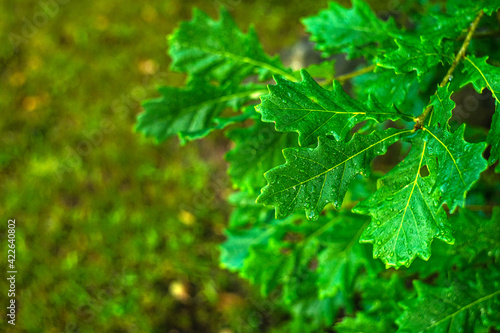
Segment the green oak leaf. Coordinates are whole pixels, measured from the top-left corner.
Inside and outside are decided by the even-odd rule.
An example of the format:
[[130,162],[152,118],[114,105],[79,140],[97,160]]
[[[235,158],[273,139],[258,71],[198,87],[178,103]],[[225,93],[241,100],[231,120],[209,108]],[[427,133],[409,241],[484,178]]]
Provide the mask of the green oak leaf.
[[263,175],[268,170],[282,163],[283,159],[282,150],[288,147],[292,147],[297,146],[297,136],[293,133],[282,133],[275,130],[273,125],[257,120],[251,127],[234,129],[226,134],[235,143],[235,147],[226,154],[226,160],[230,163],[228,171],[234,186],[246,191],[254,192],[255,190],[265,186],[266,182]]
[[271,58],[263,50],[259,42],[254,29],[250,28],[246,35],[238,28],[226,9],[221,9],[220,21],[214,21],[204,13],[195,8],[193,20],[189,22],[182,22],[177,30],[168,37],[169,43],[169,53],[172,58],[171,68],[176,71],[185,72],[192,77],[203,77],[207,79],[214,79],[220,82],[232,81],[239,82],[250,75],[257,74],[261,80],[268,78],[272,74],[279,74],[294,80],[293,76],[283,66],[278,57]]
[[487,146],[485,142],[479,143],[469,143],[465,141],[463,137],[465,129],[465,123],[453,133],[437,128],[428,128],[424,127],[422,130],[428,134],[427,143],[427,148],[425,152],[426,165],[429,167],[431,175],[435,178],[434,186],[441,194],[439,205],[446,203],[452,213],[457,206],[465,207],[465,198],[467,193],[479,178],[481,173],[487,168],[488,164],[482,155]]
[[329,8],[320,12],[317,16],[306,18],[302,20],[307,32],[311,33],[311,39],[317,43],[316,48],[321,51],[324,56],[328,56],[345,52],[351,58],[362,56],[373,56],[376,52],[376,46],[392,39],[391,35],[399,34],[394,21],[392,18],[387,21],[380,20],[366,3],[360,0],[352,0],[352,8],[347,9],[334,2],[331,2]]
[[445,211],[437,203],[441,195],[432,189],[436,181],[431,175],[423,177],[420,170],[425,166],[425,158],[428,144],[423,138],[422,133],[418,132],[417,136],[411,140],[412,147],[407,157],[378,181],[378,190],[366,200],[359,203],[352,211],[359,213],[372,215],[372,222],[361,236],[361,242],[373,243],[374,258],[380,258],[384,264],[398,268],[402,265],[408,266],[418,256],[427,261],[431,255],[430,247],[432,240],[436,237],[448,243],[453,243],[453,240]]
[[430,286],[418,280],[414,280],[414,286],[418,294],[418,298],[400,303],[405,311],[396,321],[399,326],[398,332],[475,332],[474,327],[478,324],[482,324],[488,327],[500,328],[500,321],[498,316],[500,305],[500,273],[497,266],[491,265],[488,270],[477,271],[473,269],[457,272],[450,286]]
[[[452,212],[457,206],[464,206],[466,193],[479,178],[481,172],[486,169],[487,163],[482,156],[486,143],[470,144],[463,139],[465,124],[453,133],[437,128],[424,128],[411,140],[412,148],[408,156],[392,170],[379,180],[379,188],[369,199],[359,204],[354,208],[355,212],[372,215],[373,221],[361,238],[361,242],[374,243],[374,257],[379,258],[387,265],[398,268],[402,265],[409,266],[416,256],[428,261],[430,254],[430,246],[432,239],[436,237],[448,243],[453,243],[446,214],[441,207],[446,202]],[[423,174],[423,169],[427,169],[428,175]]]
[[434,127],[438,127],[448,129],[450,128],[448,123],[452,116],[452,112],[455,107],[455,102],[451,98],[452,93],[449,89],[449,83],[444,87],[438,86],[435,94],[430,97],[430,103],[433,108],[426,121],[427,126]]
[[353,127],[358,123],[367,119],[373,119],[380,122],[389,119],[395,120],[403,117],[413,119],[396,111],[386,109],[374,100],[370,100],[367,106],[346,95],[339,82],[334,80],[333,91],[326,90],[316,83],[306,71],[301,71],[303,80],[299,82],[292,82],[280,77],[275,77],[276,85],[268,85],[269,94],[261,96],[261,103],[257,107],[257,111],[262,114],[262,120],[266,122],[275,122],[277,131],[299,133],[299,142],[301,146],[317,143],[317,137],[332,135],[338,140],[343,140]]
[[236,86],[232,85],[216,86],[211,85],[201,80],[191,80],[187,87],[180,88],[172,87],[159,87],[160,97],[143,102],[144,111],[137,118],[136,130],[147,136],[153,136],[159,143],[172,136],[178,134],[183,143],[190,140],[202,138],[215,129],[219,129],[237,121],[242,121],[248,118],[246,114],[229,118],[218,118],[224,109],[229,107],[238,110],[245,103],[251,100],[262,91],[260,86],[252,85],[246,85]]
[[341,205],[350,183],[359,174],[369,175],[370,171],[370,163],[375,156],[384,154],[389,146],[399,140],[401,136],[411,133],[411,130],[402,130],[390,129],[383,132],[374,132],[369,135],[363,135],[355,134],[351,140],[346,143],[323,137],[319,137],[319,145],[315,148],[295,148],[285,149],[283,153],[287,163],[272,169],[265,174],[268,184],[257,199],[258,203],[275,206],[277,218],[283,218],[298,210],[305,210],[309,219],[317,219],[322,210],[328,203],[332,203],[338,209]]
[[497,103],[500,103],[500,67],[492,66],[486,62],[488,57],[479,58],[469,55],[464,58],[464,68],[463,70],[467,75],[462,82],[461,87],[470,82],[476,90],[477,92],[481,93],[484,88],[488,88],[491,92]]
[[[491,165],[500,160],[500,103],[496,102],[496,109],[494,114],[492,120],[491,126],[486,140],[492,147],[490,152],[489,163]],[[496,173],[500,173],[500,162],[495,169]]]
[[450,63],[453,61],[453,57],[449,55],[454,53],[449,43],[440,43],[435,44],[421,36],[420,39],[415,38],[397,39],[395,41],[399,49],[384,54],[383,58],[378,61],[377,65],[387,68],[393,68],[397,74],[406,73],[416,71],[419,76],[432,70],[439,64]]

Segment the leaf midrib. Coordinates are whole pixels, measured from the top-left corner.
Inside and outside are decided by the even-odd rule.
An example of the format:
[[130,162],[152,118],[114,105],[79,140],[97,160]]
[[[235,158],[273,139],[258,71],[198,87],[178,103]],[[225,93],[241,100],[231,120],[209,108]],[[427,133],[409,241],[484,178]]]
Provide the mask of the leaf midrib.
[[425,330],[427,330],[434,327],[439,325],[450,318],[454,318],[457,314],[470,308],[471,307],[484,301],[495,296],[495,295],[500,294],[500,290],[498,290],[473,302],[465,306],[453,313],[447,316],[435,323],[430,326],[426,327]]
[[254,66],[266,69],[274,73],[285,77],[289,80],[294,82],[298,81],[294,76],[283,70],[277,67],[261,61],[253,59],[248,57],[225,51],[221,51],[205,47],[199,46],[200,45],[195,46],[185,43],[179,43],[180,47],[188,49],[197,49],[203,52],[213,54],[223,58],[226,57],[231,59],[237,62],[241,62],[253,65]]

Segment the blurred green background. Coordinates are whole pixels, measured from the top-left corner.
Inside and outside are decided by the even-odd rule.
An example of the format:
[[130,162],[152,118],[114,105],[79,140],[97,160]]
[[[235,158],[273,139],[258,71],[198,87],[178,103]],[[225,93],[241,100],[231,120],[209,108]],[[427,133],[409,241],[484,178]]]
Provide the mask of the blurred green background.
[[184,75],[169,73],[166,37],[182,20],[189,20],[195,5],[216,18],[218,5],[227,6],[242,29],[254,23],[266,51],[272,54],[283,52],[305,35],[298,18],[314,14],[327,5],[326,1],[309,2],[225,0],[217,1],[112,1],[24,0],[0,2],[0,186],[0,248],[4,253],[0,266],[5,273],[7,262],[7,219],[16,218],[17,315],[15,328],[6,323],[8,281],[0,278],[0,332],[264,332],[284,316],[276,307],[268,306],[246,282],[219,268],[217,245],[221,243],[230,208],[225,200],[231,191],[226,175],[225,153],[231,146],[221,134],[182,147],[175,138],[159,146],[132,131],[142,100],[156,96],[156,85],[181,85]]

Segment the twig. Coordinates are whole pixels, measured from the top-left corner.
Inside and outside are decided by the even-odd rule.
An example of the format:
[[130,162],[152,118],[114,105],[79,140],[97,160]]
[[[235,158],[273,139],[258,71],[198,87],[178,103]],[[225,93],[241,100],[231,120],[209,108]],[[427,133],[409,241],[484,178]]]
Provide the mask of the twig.
[[365,67],[356,71],[346,74],[336,77],[334,79],[342,83],[345,81],[358,76],[371,72],[375,69],[376,65],[370,65],[372,66]]
[[[468,47],[471,39],[474,33],[478,26],[480,20],[484,13],[482,9],[476,17],[470,26],[466,37],[463,43],[452,64],[447,73],[439,85],[439,87],[444,87],[449,81],[453,73],[461,59],[463,58]],[[425,120],[431,111],[432,109],[432,105],[429,105],[424,111],[421,115],[415,118],[415,129],[422,128]]]

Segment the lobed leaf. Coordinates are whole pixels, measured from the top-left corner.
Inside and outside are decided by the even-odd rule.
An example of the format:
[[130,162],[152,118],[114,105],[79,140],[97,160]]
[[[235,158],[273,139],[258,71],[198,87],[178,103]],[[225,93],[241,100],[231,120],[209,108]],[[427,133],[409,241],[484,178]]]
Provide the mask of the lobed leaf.
[[422,37],[418,38],[395,39],[398,49],[387,53],[379,61],[377,65],[387,68],[393,68],[397,74],[406,73],[416,71],[419,76],[432,70],[439,64],[450,63],[453,61],[453,57],[449,55],[454,53],[451,44],[438,42],[434,43]]
[[380,258],[384,264],[398,268],[402,265],[408,266],[417,256],[425,260],[429,259],[431,253],[430,245],[434,237],[453,244],[453,240],[445,211],[437,203],[441,194],[432,191],[436,180],[431,176],[423,177],[420,172],[421,168],[425,166],[425,155],[428,144],[420,134],[411,140],[412,147],[407,157],[379,180],[378,189],[371,197],[360,203],[352,210],[357,213],[372,215],[372,221],[361,237],[361,242],[373,243],[374,258]]
[[387,110],[373,100],[369,100],[368,105],[364,105],[347,95],[338,82],[334,80],[333,91],[326,90],[316,83],[305,70],[301,71],[303,80],[297,83],[291,82],[280,77],[275,77],[276,85],[268,86],[269,94],[261,96],[261,103],[257,107],[257,111],[261,113],[263,122],[276,122],[276,130],[284,132],[298,132],[300,146],[316,144],[318,137],[332,135],[338,140],[343,140],[353,127],[358,123],[367,119],[373,119],[380,122],[389,119],[395,120],[403,117],[413,119],[394,110]]
[[358,174],[368,175],[370,171],[370,163],[375,156],[384,154],[389,146],[399,140],[401,136],[413,132],[409,130],[400,130],[390,129],[384,132],[375,132],[365,136],[355,134],[351,140],[346,143],[323,137],[319,137],[319,145],[315,148],[299,148],[285,149],[283,153],[287,163],[272,169],[265,174],[268,184],[257,199],[258,203],[276,206],[276,218],[283,218],[298,210],[305,210],[309,219],[317,219],[324,207],[329,203],[333,203],[336,208],[340,207],[351,182]]
[[[428,261],[430,254],[430,246],[432,239],[436,237],[448,243],[454,243],[446,215],[441,206],[446,202],[452,212],[458,206],[464,206],[466,193],[479,178],[481,172],[486,169],[487,163],[481,155],[486,147],[484,143],[473,144],[465,142],[463,138],[465,124],[453,134],[437,128],[425,128],[417,133],[416,137],[411,139],[412,148],[407,158],[379,180],[379,189],[371,197],[354,208],[355,212],[372,215],[373,221],[361,238],[361,242],[374,243],[374,258],[380,257],[387,266],[399,267],[402,265],[409,266],[416,256]],[[424,169],[430,174],[425,176]]]
[[433,188],[438,190],[441,196],[438,201],[438,205],[447,204],[452,213],[457,206],[464,207],[466,194],[480,177],[480,173],[487,169],[488,162],[483,158],[482,154],[486,148],[486,143],[469,143],[465,141],[463,137],[465,129],[465,124],[452,133],[445,130],[430,128],[422,128],[429,136],[425,139],[428,143],[425,155],[426,164],[431,175],[435,180]]
[[487,63],[488,57],[478,58],[472,55],[470,55],[464,58],[464,67],[463,72],[467,73],[466,79],[462,82],[461,86],[463,86],[470,82],[476,90],[480,93],[486,88],[490,90],[497,103],[500,103],[500,67],[493,66]]
[[452,112],[455,107],[455,102],[451,100],[451,96],[452,92],[449,89],[449,84],[444,87],[438,86],[435,94],[430,97],[430,104],[433,108],[426,122],[428,127],[437,127],[446,129],[450,128],[448,123],[452,116]]
[[229,107],[237,110],[245,103],[252,99],[253,95],[258,94],[260,87],[255,85],[247,85],[235,86],[231,85],[219,86],[213,86],[201,80],[193,80],[185,88],[165,87],[159,87],[161,97],[149,100],[143,103],[144,110],[137,118],[136,130],[147,136],[153,136],[159,143],[172,136],[178,134],[183,143],[190,140],[202,138],[215,129],[220,129],[237,121],[242,121],[248,118],[251,114],[246,114],[233,118],[218,118],[222,111]]
[[500,328],[500,321],[498,317],[498,310],[500,306],[500,273],[494,265],[487,271],[483,270],[476,272],[472,269],[468,271],[458,272],[458,276],[452,281],[450,287],[433,287],[425,284],[419,280],[415,280],[414,285],[418,294],[418,298],[402,303],[405,312],[398,318],[399,332],[473,332],[476,325],[480,323],[488,327]]
[[188,22],[182,22],[179,27],[168,39],[170,44],[169,53],[172,58],[171,69],[187,73],[192,77],[203,77],[208,80],[214,79],[220,82],[225,82],[229,81],[240,82],[250,75],[257,74],[261,80],[269,78],[271,74],[279,74],[294,80],[289,71],[283,67],[278,57],[271,58],[263,50],[259,42],[254,29],[250,28],[248,33],[244,34],[237,26],[227,10],[221,8],[220,21],[215,21],[199,10],[195,10],[193,20]]
[[305,26],[307,32],[311,33],[311,39],[317,43],[317,49],[321,51],[325,57],[339,53],[347,53],[350,58],[362,56],[374,56],[376,52],[376,45],[392,39],[391,35],[399,33],[392,18],[387,21],[380,20],[365,2],[360,0],[352,0],[352,8],[347,9],[334,2],[331,2],[329,8],[320,12],[317,16],[306,18],[302,21]]

